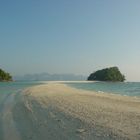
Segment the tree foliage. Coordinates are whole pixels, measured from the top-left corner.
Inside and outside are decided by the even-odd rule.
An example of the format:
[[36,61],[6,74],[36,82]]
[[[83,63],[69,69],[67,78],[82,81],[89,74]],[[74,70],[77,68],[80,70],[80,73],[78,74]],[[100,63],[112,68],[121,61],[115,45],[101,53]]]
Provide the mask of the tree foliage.
[[109,67],[111,68],[107,68],[100,70],[99,70],[91,74],[90,75],[87,80],[91,80],[92,82],[92,80],[103,81],[109,81],[118,82],[116,81],[121,82],[123,82],[125,80],[125,76],[121,74],[121,73],[118,68],[119,67]]
[[8,73],[1,69],[0,70],[0,81],[12,81],[12,76]]

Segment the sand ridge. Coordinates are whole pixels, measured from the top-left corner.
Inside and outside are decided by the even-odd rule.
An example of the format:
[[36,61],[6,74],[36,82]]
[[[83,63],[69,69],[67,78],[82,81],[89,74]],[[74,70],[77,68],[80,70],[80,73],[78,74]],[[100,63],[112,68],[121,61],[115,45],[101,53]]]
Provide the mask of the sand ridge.
[[[140,100],[139,98],[127,97],[124,96],[107,94],[94,92],[91,91],[81,90],[70,87],[63,83],[58,83],[52,82],[54,83],[50,83],[33,87],[26,90],[25,93],[26,96],[31,97],[39,103],[45,108],[47,108],[48,104],[60,112],[62,112],[66,114],[67,115],[80,120],[89,126],[89,130],[88,135],[92,135],[91,136],[90,138],[95,137],[91,134],[91,129],[97,127],[95,128],[100,127],[97,133],[103,133],[107,134],[106,137],[111,137],[112,134],[113,138],[110,139],[115,139],[115,137],[121,139],[140,139]],[[84,132],[84,128],[81,128],[81,132],[83,130]]]
[[3,140],[62,140],[140,140],[140,100],[139,98],[123,96],[104,93],[100,93],[78,89],[69,86],[63,82],[53,82],[55,81],[45,83],[25,89],[23,92],[6,95],[4,97],[0,104],[0,112],[1,110],[0,119],[0,139]]

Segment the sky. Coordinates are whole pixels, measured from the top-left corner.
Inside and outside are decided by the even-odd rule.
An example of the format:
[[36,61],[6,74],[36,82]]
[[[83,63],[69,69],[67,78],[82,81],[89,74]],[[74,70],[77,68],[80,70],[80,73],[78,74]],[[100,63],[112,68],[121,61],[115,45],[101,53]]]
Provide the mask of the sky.
[[87,75],[87,77],[90,73],[102,68],[114,66],[118,66],[120,70],[126,77],[127,81],[140,81],[140,7],[140,0],[0,0],[0,68],[1,68],[9,72],[13,75],[20,75],[38,73],[46,72],[51,73],[69,73]]

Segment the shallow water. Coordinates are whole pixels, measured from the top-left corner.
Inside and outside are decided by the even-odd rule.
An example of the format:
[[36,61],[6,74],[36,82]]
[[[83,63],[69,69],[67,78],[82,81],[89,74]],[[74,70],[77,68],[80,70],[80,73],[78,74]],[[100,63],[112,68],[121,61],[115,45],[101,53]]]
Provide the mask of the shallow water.
[[87,90],[96,91],[100,93],[101,92],[103,93],[104,92],[116,94],[131,96],[140,96],[140,82],[123,82],[125,83],[119,82],[115,82],[117,83],[111,82],[95,82],[91,83],[68,83],[68,85],[69,85],[76,88],[81,89]]
[[[106,140],[127,140],[127,135],[123,137],[122,133],[118,134],[112,130],[106,127],[99,124],[95,121],[93,126],[89,126],[89,124],[81,120],[81,113],[85,114],[86,110],[95,109],[92,106],[96,104],[94,98],[92,103],[95,103],[95,104],[91,104],[91,108],[90,107],[86,107],[87,103],[85,101],[85,105],[81,105],[84,103],[82,99],[78,104],[73,102],[74,97],[70,98],[68,96],[58,95],[58,98],[54,98],[50,96],[44,98],[44,96],[38,100],[30,96],[24,96],[24,94],[20,94],[24,88],[30,87],[36,85],[42,84],[44,82],[12,82],[10,83],[0,83],[0,140],[10,140],[8,139],[17,140],[37,140],[39,139],[44,140],[48,139],[52,140],[67,139],[78,140],[85,139]],[[109,89],[106,87],[112,87],[113,90],[118,86],[123,88],[125,83],[105,83],[99,82],[101,83],[69,83],[68,85],[83,89],[94,90],[94,85],[98,89],[102,87]],[[134,120],[132,127],[135,132],[135,126],[136,124],[136,129],[139,129],[139,122],[135,124]],[[74,111],[77,115],[80,111],[80,117],[74,117],[70,114]],[[130,84],[125,85],[132,88],[130,89],[136,89],[136,87],[139,87],[139,84],[135,84],[135,86],[128,86]],[[137,113],[136,116],[132,112],[132,118],[139,117]],[[102,114],[96,119],[96,116],[94,120],[102,119]],[[62,88],[59,83],[58,89],[61,87],[63,93],[63,85]],[[107,111],[105,116],[108,117],[108,109]],[[137,135],[135,139],[139,139],[139,135]],[[53,85],[51,91],[55,90]],[[67,110],[71,111],[69,115],[67,112]],[[79,132],[79,130],[84,130],[84,132]],[[96,114],[94,111],[90,114],[94,113]],[[99,110],[98,113],[102,113]],[[103,108],[104,112],[106,110]],[[126,127],[126,123],[124,126]],[[125,116],[128,117],[128,115]],[[128,89],[130,88],[125,88]],[[135,90],[138,91],[140,90]],[[122,115],[121,118],[122,120]]]
[[14,140],[20,140],[18,132],[16,129],[16,122],[14,122],[13,117],[13,110],[18,100],[16,100],[16,97],[22,93],[22,90],[29,87],[40,84],[39,82],[0,82],[0,140],[7,140],[11,139]]
[[28,87],[40,84],[42,82],[33,82],[25,81],[23,82],[0,82],[0,94],[6,93],[7,95],[9,93],[18,91]]
[[2,104],[3,104],[7,101],[10,102],[8,101],[12,98],[8,98],[11,97],[13,95],[21,93],[22,90],[29,87],[40,84],[39,82],[0,82],[0,113],[3,107]]

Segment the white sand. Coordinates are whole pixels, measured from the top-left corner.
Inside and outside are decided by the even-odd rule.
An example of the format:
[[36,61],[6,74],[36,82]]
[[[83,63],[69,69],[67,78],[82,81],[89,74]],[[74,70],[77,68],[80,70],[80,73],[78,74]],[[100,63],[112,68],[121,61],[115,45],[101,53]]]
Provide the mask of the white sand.
[[[104,140],[140,140],[140,99],[132,97],[125,97],[118,95],[114,95],[99,93],[83,90],[76,89],[68,86],[63,83],[55,82],[50,82],[50,83],[32,87],[27,89],[20,95],[16,95],[14,101],[15,101],[14,105],[7,110],[3,110],[4,117],[8,116],[10,115],[10,120],[7,125],[5,118],[2,118],[5,126],[9,126],[10,129],[7,128],[8,134],[11,132],[15,134],[11,135],[11,140],[47,140]],[[1,140],[9,140],[4,131],[4,136],[0,136]]]
[[[123,138],[134,139],[140,139],[140,99],[138,98],[129,97],[125,97],[118,95],[114,95],[99,93],[88,91],[81,90],[69,87],[67,85],[60,83],[48,83],[50,84],[37,86],[27,90],[25,95],[28,95],[32,97],[44,107],[42,108],[46,108],[50,105],[58,111],[65,113],[65,114],[74,118],[78,119],[89,127],[90,128],[85,128],[86,129],[90,129],[85,132],[85,133],[92,134],[90,138],[94,137],[92,130],[93,127],[95,130],[97,125],[100,129],[95,131],[97,131],[97,133],[96,134],[102,137],[109,137],[110,135],[114,136],[110,139],[112,139],[115,137]],[[84,131],[84,128],[83,126],[80,131]]]

